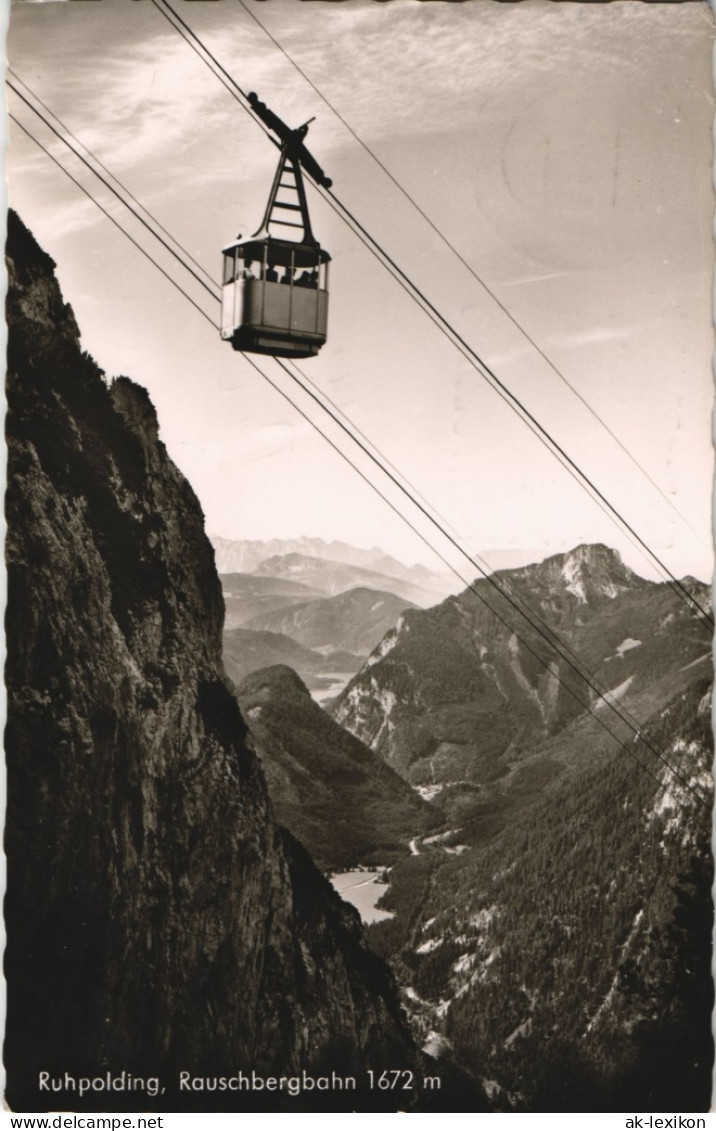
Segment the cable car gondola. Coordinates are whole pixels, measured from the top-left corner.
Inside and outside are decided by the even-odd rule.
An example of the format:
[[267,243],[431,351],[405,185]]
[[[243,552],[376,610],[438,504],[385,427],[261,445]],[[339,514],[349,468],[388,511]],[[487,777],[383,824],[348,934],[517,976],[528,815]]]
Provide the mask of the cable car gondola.
[[[328,187],[332,185],[303,144],[308,128],[308,122],[292,131],[251,92],[248,97],[254,111],[280,137],[280,156],[261,227],[250,239],[232,243],[223,249],[223,274],[221,336],[237,350],[280,357],[303,358],[316,356],[326,339],[328,299],[328,267],[330,256],[313,236],[302,174],[302,165],[318,184]],[[298,239],[278,238],[271,230],[274,225],[295,229],[301,233]]]

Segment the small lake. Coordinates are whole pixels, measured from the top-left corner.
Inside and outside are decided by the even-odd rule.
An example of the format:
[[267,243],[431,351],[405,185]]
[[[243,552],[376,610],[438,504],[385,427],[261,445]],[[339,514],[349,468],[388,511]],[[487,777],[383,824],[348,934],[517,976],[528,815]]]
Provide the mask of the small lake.
[[387,889],[389,885],[384,882],[379,882],[378,878],[383,872],[361,871],[357,870],[344,873],[340,873],[330,877],[330,881],[342,898],[353,905],[359,912],[363,923],[371,923],[394,917],[394,913],[378,908],[375,905]]
[[337,696],[354,676],[356,672],[332,672],[328,673],[321,673],[317,678],[326,681],[323,686],[313,689],[311,693],[315,701],[320,705]]

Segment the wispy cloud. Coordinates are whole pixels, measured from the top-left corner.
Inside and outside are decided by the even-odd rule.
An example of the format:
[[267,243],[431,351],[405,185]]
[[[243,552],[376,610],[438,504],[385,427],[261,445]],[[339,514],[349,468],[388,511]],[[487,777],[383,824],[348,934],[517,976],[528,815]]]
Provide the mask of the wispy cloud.
[[[374,136],[398,128],[416,133],[456,127],[455,106],[459,104],[461,121],[468,126],[490,105],[527,80],[534,92],[536,73],[553,71],[556,54],[562,67],[572,57],[576,68],[602,75],[602,85],[608,89],[610,76],[626,67],[657,69],[663,63],[662,52],[654,52],[652,38],[634,58],[634,24],[641,22],[647,32],[668,21],[668,33],[661,42],[694,35],[693,21],[655,10],[662,6],[620,5],[611,11],[606,35],[603,10],[592,6],[531,2],[528,14],[522,5],[491,4],[475,0],[468,4],[430,4],[404,0],[379,5],[368,0],[354,5],[289,4],[282,0],[268,5],[248,2],[316,84],[331,96],[337,107],[350,110],[356,125]],[[390,97],[385,101],[385,75],[390,75]],[[325,29],[335,24],[335,34],[326,36]]]

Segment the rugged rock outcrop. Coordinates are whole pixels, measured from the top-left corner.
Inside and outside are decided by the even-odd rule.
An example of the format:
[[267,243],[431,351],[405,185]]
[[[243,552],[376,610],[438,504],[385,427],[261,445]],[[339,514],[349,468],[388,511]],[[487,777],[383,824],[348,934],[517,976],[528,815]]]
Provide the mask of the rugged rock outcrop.
[[[5,1050],[9,1104],[16,1110],[321,1110],[395,1110],[391,1095],[252,1093],[178,1093],[178,1071],[199,1075],[337,1073],[365,1080],[365,1068],[417,1068],[419,1061],[400,1011],[392,976],[364,944],[357,913],[337,898],[301,847],[275,824],[261,771],[221,663],[222,598],[199,503],[158,439],[157,419],[146,392],[124,377],[107,384],[93,360],[80,349],[77,325],[55,282],[52,261],[12,213],[8,231],[9,296],[7,560],[9,575],[7,683],[8,696],[7,951],[8,1013]],[[155,1099],[132,1092],[38,1092],[40,1070],[55,1078],[131,1074],[160,1077],[167,1091]]]

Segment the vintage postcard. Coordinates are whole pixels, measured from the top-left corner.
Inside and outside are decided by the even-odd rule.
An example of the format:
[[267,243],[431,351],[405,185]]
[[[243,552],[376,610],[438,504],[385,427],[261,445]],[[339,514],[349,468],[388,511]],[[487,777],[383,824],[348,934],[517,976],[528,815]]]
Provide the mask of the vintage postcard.
[[312,0],[18,0],[10,6],[7,48],[7,692],[6,1105],[15,1112],[708,1112],[712,1088],[711,365],[713,14],[707,4]]

